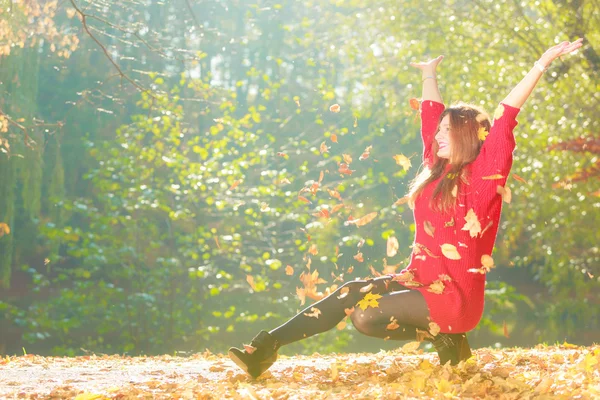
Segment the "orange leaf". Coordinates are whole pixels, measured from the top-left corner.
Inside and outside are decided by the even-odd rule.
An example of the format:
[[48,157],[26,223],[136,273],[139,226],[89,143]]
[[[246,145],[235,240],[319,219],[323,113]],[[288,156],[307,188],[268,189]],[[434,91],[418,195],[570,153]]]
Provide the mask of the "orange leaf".
[[507,321],[503,321],[503,333],[506,338],[509,338],[509,334],[508,329],[506,322]]
[[399,328],[399,326],[396,319],[393,316],[390,318],[391,322],[386,326],[386,330],[395,330]]
[[397,238],[390,236],[387,240],[387,253],[386,253],[388,257],[393,257],[396,255],[399,248],[399,244]]
[[339,200],[339,201],[343,201],[339,192],[335,190],[330,189],[326,189],[330,196]]
[[290,276],[294,274],[294,268],[289,265],[287,265],[285,270],[286,274],[286,275],[290,275]]
[[9,235],[11,231],[9,225],[3,222],[1,223],[0,224],[0,237],[4,236],[5,234]]
[[512,175],[514,179],[518,181],[523,183],[528,184],[528,183],[525,179],[514,173]]
[[255,290],[256,290],[255,284],[253,276],[249,275],[247,275],[246,279],[248,283],[254,291]]
[[507,186],[503,187],[499,185],[497,187],[497,193],[501,195],[503,200],[504,201],[509,204],[511,201],[512,197],[512,193],[509,187]]
[[241,180],[237,180],[230,186],[229,190],[232,190],[236,188],[241,182]]
[[419,103],[418,99],[414,98],[411,98],[409,101],[410,106],[413,110],[418,111],[420,107],[420,103]]
[[339,322],[336,326],[337,329],[339,330],[343,330],[346,326],[347,324],[345,320],[343,320]]
[[398,199],[393,205],[396,206],[404,204],[408,202],[409,201],[409,197],[408,196],[404,196],[404,197]]
[[320,153],[324,153],[329,151],[329,147],[326,144],[326,142],[322,142],[320,146]]
[[363,226],[369,223],[376,217],[378,213],[376,212],[372,212],[362,217],[357,220],[352,220],[344,222],[346,226],[352,224],[356,225],[358,227]]
[[338,171],[339,172],[343,174],[351,175],[355,170],[351,170],[349,169],[349,165],[344,163],[340,163]]
[[331,141],[334,143],[338,143],[337,136],[334,132],[332,135],[331,133]]
[[299,298],[301,302],[301,305],[304,305],[306,300],[306,294],[305,289],[297,288],[296,289],[296,293]]
[[282,152],[278,152],[277,155],[278,156],[286,158],[289,156],[286,153]]
[[311,307],[311,312],[309,313],[305,313],[303,314],[309,317],[313,317],[317,319],[321,313],[321,312],[318,308],[314,307]]
[[302,196],[298,196],[298,200],[303,201],[301,202],[309,203],[310,205],[311,201],[306,198]]
[[362,262],[364,261],[362,252],[358,252],[357,254],[352,257],[358,261],[358,262]]
[[316,244],[312,244],[309,249],[308,252],[313,255],[317,255],[318,253],[318,249]]
[[353,308],[346,308],[344,309],[346,316],[349,316],[354,312],[355,308],[356,307],[351,307]]
[[494,175],[493,175],[482,177],[483,180],[493,180],[500,179],[504,178],[504,176],[500,174],[496,174]]
[[372,148],[371,144],[370,146],[369,146],[365,149],[363,153],[359,158],[360,162],[361,161],[368,158],[370,156],[370,152]]
[[332,207],[331,215],[332,214],[333,214],[340,210],[340,209],[344,207],[344,204],[338,204]]
[[335,113],[339,113],[341,109],[340,105],[336,103],[330,106],[330,111]]
[[354,268],[353,266],[350,266],[347,271],[348,274],[351,274],[353,272]]
[[339,299],[343,299],[342,298],[346,297],[349,292],[349,287],[345,286],[347,287],[342,287],[340,290],[340,295],[336,297]]
[[243,346],[247,354],[252,354],[256,349],[256,348],[250,345],[248,345],[244,344]]
[[343,159],[345,163],[349,165],[349,164],[353,163],[351,162],[353,161],[351,156],[347,154],[343,154]]

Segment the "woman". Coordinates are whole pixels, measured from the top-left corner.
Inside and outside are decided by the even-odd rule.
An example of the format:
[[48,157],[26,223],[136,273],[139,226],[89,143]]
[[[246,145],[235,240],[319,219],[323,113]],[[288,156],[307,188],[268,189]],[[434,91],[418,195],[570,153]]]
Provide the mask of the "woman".
[[[471,356],[465,333],[473,329],[481,318],[484,305],[485,274],[493,264],[491,256],[498,228],[502,203],[502,192],[512,165],[512,153],[515,147],[513,130],[517,124],[516,116],[540,78],[552,61],[581,47],[582,39],[572,42],[564,42],[547,50],[521,81],[500,104],[494,115],[493,124],[480,108],[461,103],[445,110],[437,84],[436,69],[444,56],[422,63],[410,63],[423,72],[423,88],[421,108],[421,132],[424,146],[423,159],[424,169],[412,182],[408,199],[414,210],[416,232],[410,264],[400,273],[372,279],[347,282],[330,295],[310,306],[279,327],[269,332],[261,331],[245,349],[231,348],[228,355],[234,362],[253,377],[258,377],[276,360],[279,347],[334,328],[350,311],[351,320],[358,331],[370,336],[399,340],[425,339],[433,343],[442,364],[449,362],[454,365]],[[380,294],[377,307],[354,307],[367,293]],[[312,312],[316,307],[321,312],[317,319]]]

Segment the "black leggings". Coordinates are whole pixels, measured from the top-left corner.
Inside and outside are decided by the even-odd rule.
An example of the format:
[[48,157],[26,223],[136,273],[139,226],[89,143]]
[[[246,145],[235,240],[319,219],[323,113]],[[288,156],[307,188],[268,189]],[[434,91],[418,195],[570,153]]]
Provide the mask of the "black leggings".
[[[355,328],[364,335],[395,340],[416,340],[416,329],[427,330],[429,326],[429,311],[423,295],[419,291],[408,289],[387,275],[374,279],[349,281],[328,296],[309,306],[282,325],[269,332],[282,346],[329,330],[336,326],[346,315],[345,309],[355,308],[350,317]],[[378,300],[378,308],[367,307],[364,311],[356,305],[369,293],[383,295]],[[400,327],[396,329],[386,329],[393,316]],[[310,312],[313,307],[318,309],[320,313],[317,318],[305,315]],[[370,290],[360,291],[370,284],[374,285]],[[345,290],[349,289],[345,296],[341,296]]]

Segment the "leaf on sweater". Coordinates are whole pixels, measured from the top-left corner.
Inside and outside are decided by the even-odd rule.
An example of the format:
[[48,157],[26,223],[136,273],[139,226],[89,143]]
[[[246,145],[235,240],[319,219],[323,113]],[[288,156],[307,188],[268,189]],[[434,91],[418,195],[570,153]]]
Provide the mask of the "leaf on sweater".
[[401,154],[397,154],[399,155],[394,155],[393,157],[397,164],[403,167],[404,171],[408,171],[409,170],[411,166],[411,162],[409,158]]
[[401,271],[401,273],[397,274],[395,274],[392,280],[400,282],[404,282],[413,281],[414,279],[414,274],[412,271],[408,270],[403,270],[405,271]]
[[450,221],[444,223],[444,227],[451,227],[455,225],[454,217],[452,217]]
[[467,223],[460,229],[468,231],[471,237],[476,237],[481,231],[481,226],[478,220],[477,216],[473,210],[474,209],[470,209],[464,219]]
[[413,247],[415,254],[420,254],[421,250],[425,251],[428,256],[435,258],[439,258],[439,256],[434,255],[427,247],[421,244],[417,243],[415,243],[415,245]]
[[457,197],[458,191],[458,187],[459,186],[455,185],[454,186],[451,193],[453,197]]
[[392,316],[390,319],[391,322],[386,326],[386,330],[395,330],[399,328],[399,326],[396,318]]
[[397,238],[393,237],[395,236],[389,236],[387,240],[387,249],[386,253],[388,257],[393,257],[396,255],[399,248],[399,244]]
[[480,235],[480,237],[483,236],[484,233],[493,225],[493,221],[489,221],[489,222],[486,226],[482,231]]
[[447,258],[453,260],[457,260],[461,259],[461,257],[456,248],[454,245],[445,243],[441,246],[442,254]]
[[430,322],[429,325],[429,331],[433,336],[437,336],[441,330],[439,325],[438,324],[434,322]]
[[495,111],[493,116],[494,120],[498,120],[499,119],[503,116],[505,109],[503,105],[501,104],[500,104]]
[[441,274],[438,276],[441,281],[448,281],[448,282],[452,281],[452,279],[449,275],[445,274]]
[[430,221],[424,221],[424,229],[426,233],[432,237],[434,237],[435,228]]
[[504,201],[509,204],[511,203],[512,195],[510,188],[507,186],[503,187],[499,185],[497,187],[497,193],[501,195],[503,200]]
[[349,226],[347,225],[353,224],[357,226],[358,227],[363,226],[367,224],[373,220],[377,215],[379,213],[375,212],[372,212],[356,220],[350,220],[345,222],[344,225]]
[[377,308],[379,307],[379,304],[377,300],[383,296],[380,295],[371,293],[367,293],[364,298],[357,303],[357,304],[363,311],[367,309],[368,307]]
[[485,176],[481,178],[484,180],[493,180],[500,179],[504,178],[504,176],[500,174],[493,174],[495,175]]
[[445,287],[444,283],[440,280],[435,281],[429,285],[428,291],[435,294],[442,294],[445,288]]
[[489,255],[484,254],[483,256],[482,254],[481,260],[482,266],[486,267],[491,269],[494,265],[494,262],[493,258]]
[[321,313],[321,311],[317,308],[312,306],[309,313],[305,313],[303,314],[309,317],[313,317],[317,319]]

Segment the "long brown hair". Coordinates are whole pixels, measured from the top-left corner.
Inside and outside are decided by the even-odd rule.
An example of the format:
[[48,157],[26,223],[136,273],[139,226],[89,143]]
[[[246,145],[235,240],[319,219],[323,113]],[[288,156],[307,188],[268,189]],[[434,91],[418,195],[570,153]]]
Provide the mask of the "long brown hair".
[[486,135],[490,130],[491,126],[489,115],[481,108],[475,105],[463,103],[458,103],[448,108],[441,114],[435,134],[439,132],[441,121],[445,116],[449,114],[450,131],[449,135],[452,145],[450,159],[437,157],[439,146],[434,136],[432,146],[433,165],[427,166],[416,176],[409,186],[409,205],[413,207],[416,200],[427,185],[436,180],[445,173],[448,163],[452,164],[445,177],[436,186],[429,204],[432,209],[436,211],[446,212],[455,208],[457,193],[462,183],[467,183],[467,178],[464,170],[466,166],[475,160],[478,155]]

